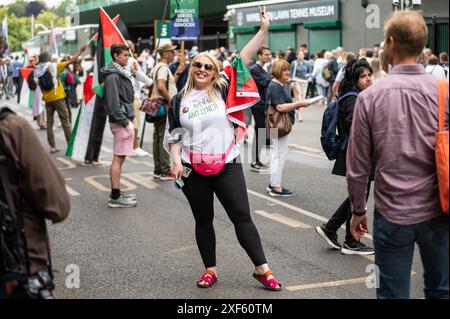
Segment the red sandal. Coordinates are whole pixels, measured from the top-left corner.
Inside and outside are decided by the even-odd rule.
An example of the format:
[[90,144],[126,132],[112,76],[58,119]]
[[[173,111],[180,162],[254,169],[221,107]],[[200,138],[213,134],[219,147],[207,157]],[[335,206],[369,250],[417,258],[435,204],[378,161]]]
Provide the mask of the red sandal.
[[263,284],[265,289],[272,291],[282,291],[282,285],[272,277],[269,281],[267,278],[273,274],[271,270],[267,270],[263,275],[258,275],[254,273],[253,272],[253,277],[261,283]]
[[[202,288],[209,288],[214,285],[217,281],[218,277],[217,276],[214,272],[210,270],[206,270],[197,282],[197,287]],[[203,281],[207,283],[208,284],[201,284],[199,283]]]

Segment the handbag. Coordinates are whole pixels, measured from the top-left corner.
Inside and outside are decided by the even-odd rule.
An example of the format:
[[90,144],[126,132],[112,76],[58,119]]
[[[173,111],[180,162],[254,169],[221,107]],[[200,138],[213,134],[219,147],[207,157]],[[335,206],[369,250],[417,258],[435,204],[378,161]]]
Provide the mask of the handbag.
[[449,131],[444,131],[445,106],[446,96],[448,99],[449,91],[449,81],[439,80],[438,81],[439,128],[436,134],[435,151],[436,170],[438,181],[439,196],[442,209],[444,213],[449,214]]
[[141,106],[140,109],[141,111],[146,113],[145,120],[150,123],[153,123],[160,119],[165,117],[167,113],[166,107],[167,103],[167,101],[162,97],[157,97],[155,98],[148,98],[143,101]]
[[[161,97],[154,97],[155,93],[156,78],[159,70],[163,67],[169,67],[162,65],[157,69],[155,71],[153,77],[154,84],[152,89],[150,98],[145,99],[142,104],[140,110],[146,113],[145,117],[145,121],[151,123],[157,122],[157,121],[166,117],[167,116],[168,102],[165,98]],[[166,87],[168,91],[169,86],[170,74],[170,69],[168,69],[168,74],[166,82]]]
[[273,106],[269,104],[266,119],[266,126],[267,134],[270,134],[270,131],[276,129],[278,132],[278,138],[283,137],[287,135],[291,132],[292,128],[292,124],[290,120],[289,113],[287,112],[280,112]]

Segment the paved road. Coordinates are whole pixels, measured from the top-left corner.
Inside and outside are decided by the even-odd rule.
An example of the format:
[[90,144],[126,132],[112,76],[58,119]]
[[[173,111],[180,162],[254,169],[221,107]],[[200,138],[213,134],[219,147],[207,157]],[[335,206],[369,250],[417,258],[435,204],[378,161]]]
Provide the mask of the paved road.
[[[197,289],[195,282],[202,270],[202,264],[196,245],[194,234],[194,222],[186,198],[169,182],[159,182],[152,179],[152,158],[127,159],[122,182],[124,190],[132,191],[138,195],[138,207],[131,209],[111,209],[107,207],[109,188],[108,167],[83,167],[61,154],[50,155],[65,177],[72,204],[71,216],[63,223],[50,226],[53,259],[57,283],[56,295],[60,298],[220,298],[375,298],[375,290],[366,287],[367,267],[373,264],[372,258],[342,255],[339,251],[328,249],[324,241],[317,236],[313,228],[328,219],[346,196],[345,179],[330,175],[332,164],[320,154],[318,139],[323,108],[315,107],[303,111],[304,122],[297,125],[291,139],[292,143],[284,173],[285,184],[297,193],[295,197],[287,199],[272,199],[265,191],[269,176],[251,173],[248,163],[244,166],[253,218],[259,230],[270,266],[287,289],[278,293],[266,292],[251,276],[253,266],[237,241],[233,227],[222,207],[217,202],[215,208],[215,221],[219,282],[211,289]],[[412,298],[423,298],[422,269],[417,253],[413,265],[412,286]],[[80,288],[70,289],[66,286],[68,265],[76,265],[80,271]],[[110,131],[106,129],[102,158],[107,161],[111,159],[112,141]],[[32,122],[30,109],[11,103],[7,103],[15,110]],[[151,150],[151,129],[145,133],[144,149]],[[55,130],[59,147],[65,145],[61,128]],[[35,130],[43,144],[47,148],[45,131]],[[365,238],[364,243],[371,245],[371,238]],[[244,159],[248,145],[242,149]],[[344,231],[340,230],[340,240],[344,238]],[[374,207],[371,200],[368,207]]]

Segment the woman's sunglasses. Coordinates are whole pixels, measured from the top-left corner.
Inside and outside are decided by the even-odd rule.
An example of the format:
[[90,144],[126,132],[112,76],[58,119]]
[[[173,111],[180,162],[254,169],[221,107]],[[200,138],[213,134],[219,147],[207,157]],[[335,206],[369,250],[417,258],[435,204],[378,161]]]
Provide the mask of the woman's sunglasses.
[[200,68],[204,67],[206,71],[213,71],[214,67],[212,64],[204,64],[200,62],[196,61],[197,62],[193,62],[192,66],[198,69],[202,69]]

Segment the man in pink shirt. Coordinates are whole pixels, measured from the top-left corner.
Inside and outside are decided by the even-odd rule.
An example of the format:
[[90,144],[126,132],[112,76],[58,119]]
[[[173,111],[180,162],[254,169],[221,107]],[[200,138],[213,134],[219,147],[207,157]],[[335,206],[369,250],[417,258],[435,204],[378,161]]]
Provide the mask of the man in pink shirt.
[[[413,11],[401,11],[393,14],[385,23],[385,38],[383,55],[386,63],[392,66],[388,78],[374,85],[361,93],[356,102],[347,155],[347,180],[353,215],[350,228],[354,238],[359,240],[367,232],[366,199],[366,189],[372,159],[376,167],[374,197],[375,201],[374,234],[375,261],[379,271],[379,286],[377,290],[377,298],[410,298],[410,276],[415,244],[418,244],[424,269],[424,292],[426,298],[449,298],[449,222],[448,215],[444,215],[440,206],[435,164],[435,136],[438,126],[438,91],[437,80],[425,72],[422,66],[416,63],[418,57],[427,43],[427,27],[421,15]],[[446,109],[446,125],[448,130],[448,99]]]

